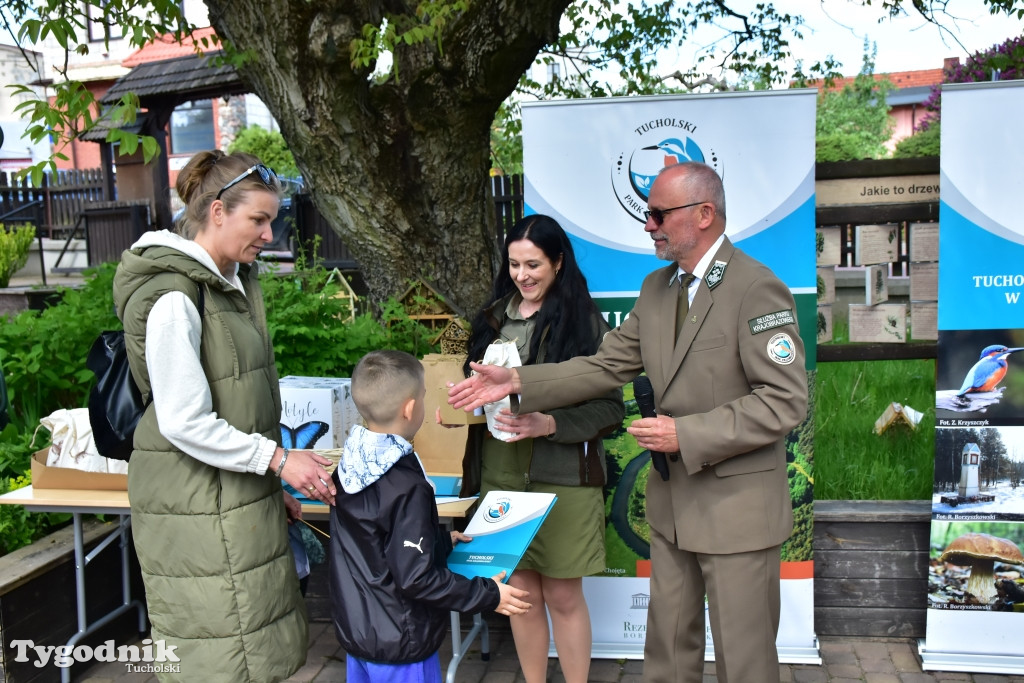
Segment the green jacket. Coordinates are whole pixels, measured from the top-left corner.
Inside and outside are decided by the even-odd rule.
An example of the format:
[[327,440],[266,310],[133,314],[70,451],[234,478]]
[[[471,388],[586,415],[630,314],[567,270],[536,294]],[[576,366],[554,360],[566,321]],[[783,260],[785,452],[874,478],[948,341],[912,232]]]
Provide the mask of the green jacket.
[[[556,432],[545,437],[532,439],[532,454],[529,475],[531,481],[570,486],[602,486],[608,481],[603,438],[621,426],[625,412],[621,388],[610,390],[600,397],[575,404],[544,411],[555,418]],[[480,491],[483,440],[490,437],[486,424],[470,425],[463,465],[463,495],[472,495]],[[490,305],[487,310],[487,321],[497,339],[503,327],[509,323],[505,309],[515,293]],[[594,338],[599,341],[610,328],[600,316],[593,319]],[[537,363],[544,363],[547,349],[545,341],[542,337]],[[517,400],[513,395],[512,409],[517,412]],[[529,346],[530,340],[525,339],[522,344]],[[525,325],[520,330],[526,335]]]
[[[214,468],[176,449],[159,431],[152,403],[137,426],[128,477],[134,540],[143,573],[153,637],[177,648],[181,672],[161,675],[161,680],[206,681],[277,681],[290,676],[305,662],[308,624],[289,547],[281,484],[272,474],[258,475]],[[145,365],[146,320],[153,305],[165,292],[182,291],[195,303],[198,293],[197,284],[205,288],[200,358],[211,388],[214,412],[237,429],[278,440],[281,406],[275,365],[256,268],[242,265],[239,274],[247,295],[237,292],[192,258],[170,247],[154,246],[124,252],[114,282],[115,305],[124,324],[129,360],[141,390],[148,396],[151,387]]]

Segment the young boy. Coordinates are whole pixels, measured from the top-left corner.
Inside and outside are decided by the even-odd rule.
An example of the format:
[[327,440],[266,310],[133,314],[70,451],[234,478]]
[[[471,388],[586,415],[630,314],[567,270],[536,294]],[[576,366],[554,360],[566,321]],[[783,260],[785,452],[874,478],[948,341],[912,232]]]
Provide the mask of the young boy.
[[336,636],[347,653],[347,682],[356,683],[375,681],[440,682],[441,672],[438,650],[450,623],[449,612],[475,613],[492,609],[507,615],[524,613],[531,605],[522,601],[528,593],[502,583],[504,572],[490,579],[469,579],[448,570],[445,563],[455,540],[471,540],[457,532],[445,533],[440,529],[433,491],[410,442],[424,420],[424,367],[415,357],[401,351],[373,351],[362,358],[353,371],[351,386],[353,400],[367,427],[352,428],[334,477],[339,491],[331,518],[331,589]]

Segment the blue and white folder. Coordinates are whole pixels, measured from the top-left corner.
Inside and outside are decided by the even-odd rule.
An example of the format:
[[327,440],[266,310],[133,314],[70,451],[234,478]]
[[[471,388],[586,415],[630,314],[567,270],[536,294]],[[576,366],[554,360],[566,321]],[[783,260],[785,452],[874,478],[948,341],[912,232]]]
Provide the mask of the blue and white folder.
[[428,479],[433,483],[436,497],[446,497],[459,496],[462,484],[462,476],[455,476],[428,474]]
[[482,500],[464,532],[474,539],[468,543],[457,543],[448,560],[448,568],[455,572],[471,578],[480,576],[490,578],[504,570],[508,579],[537,532],[556,500],[556,494],[504,491],[491,491]]

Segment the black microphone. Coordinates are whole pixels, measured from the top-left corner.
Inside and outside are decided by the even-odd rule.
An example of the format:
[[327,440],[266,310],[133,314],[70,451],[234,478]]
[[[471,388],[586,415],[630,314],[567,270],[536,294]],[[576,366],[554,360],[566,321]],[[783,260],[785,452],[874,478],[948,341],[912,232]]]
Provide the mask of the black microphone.
[[[638,376],[633,381],[634,396],[642,418],[656,417],[656,411],[654,402],[653,389],[648,376]],[[663,452],[650,451],[652,465],[664,481],[669,480],[669,471],[666,456]]]

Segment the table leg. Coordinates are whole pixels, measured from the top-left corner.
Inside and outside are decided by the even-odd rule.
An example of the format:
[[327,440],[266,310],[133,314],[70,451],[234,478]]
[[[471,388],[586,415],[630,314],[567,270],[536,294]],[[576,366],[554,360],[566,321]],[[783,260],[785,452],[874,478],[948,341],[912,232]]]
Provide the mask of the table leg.
[[[87,556],[84,551],[82,513],[73,512],[74,547],[76,582],[76,602],[78,631],[65,643],[71,650],[83,638],[131,609],[138,609],[140,633],[145,631],[146,613],[142,601],[131,599],[131,592],[129,568],[128,532],[131,520],[129,514],[119,515],[118,530],[106,536]],[[114,541],[119,539],[121,548],[122,590],[123,604],[91,624],[87,620],[86,609],[87,601],[85,581],[85,570],[88,564],[104,549]],[[61,683],[70,683],[70,667],[61,668]]]
[[456,672],[459,664],[468,651],[475,637],[479,634],[481,638],[481,659],[485,661],[489,660],[489,629],[481,614],[474,614],[473,619],[473,624],[463,640],[461,631],[460,614],[454,610],[451,614],[452,628],[452,644],[453,656],[448,668],[446,676],[446,683],[454,683]]

